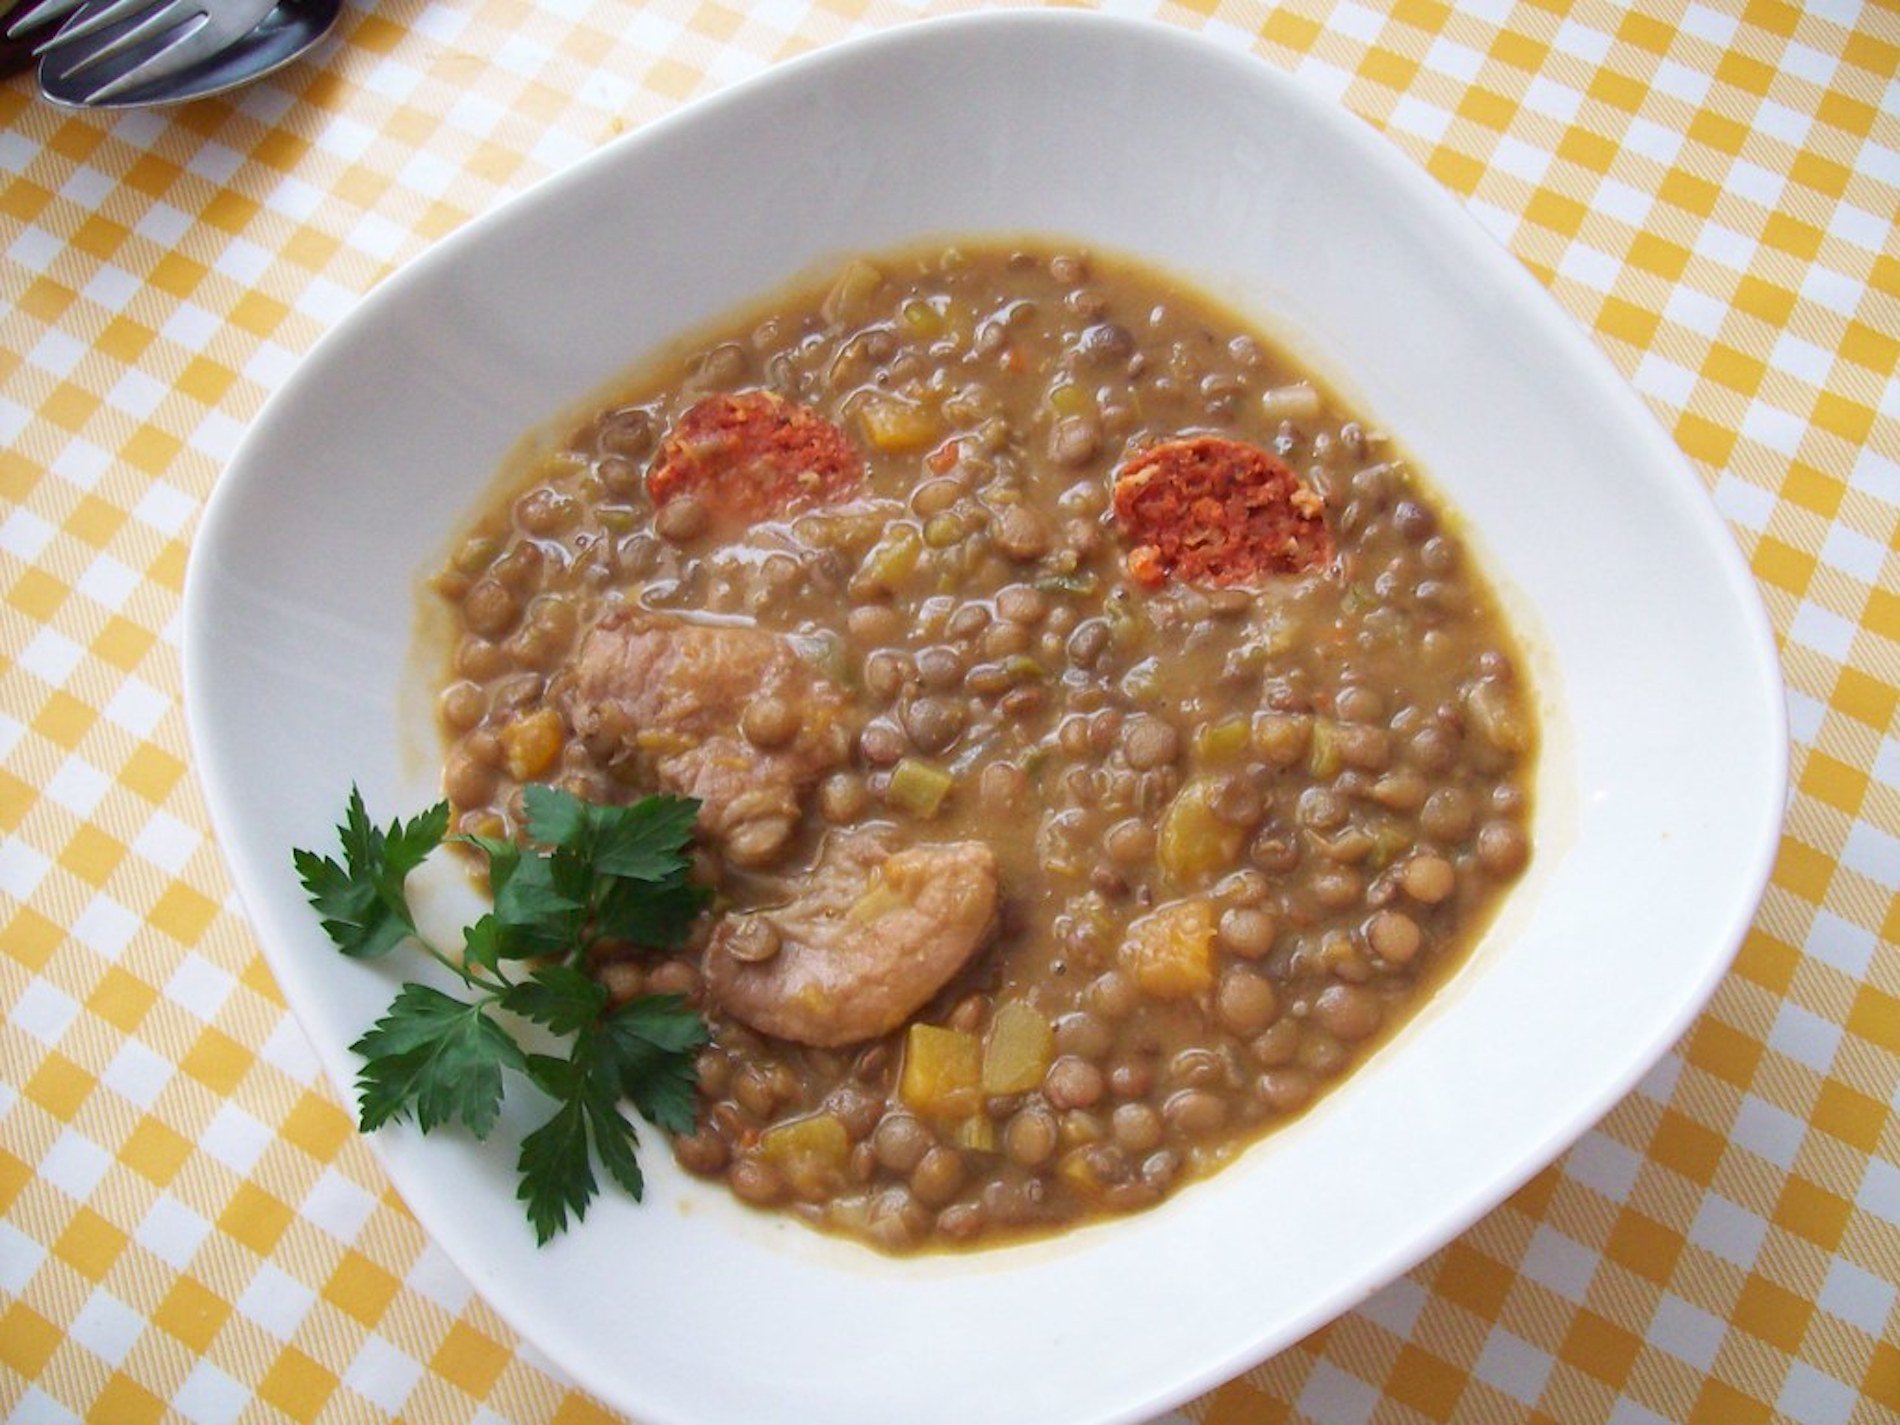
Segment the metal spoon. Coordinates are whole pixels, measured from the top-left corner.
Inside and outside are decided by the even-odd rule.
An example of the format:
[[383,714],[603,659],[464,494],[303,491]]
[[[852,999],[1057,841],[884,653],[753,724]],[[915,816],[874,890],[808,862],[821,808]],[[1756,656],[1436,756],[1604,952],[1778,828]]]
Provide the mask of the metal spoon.
[[59,63],[57,48],[44,55],[39,71],[40,89],[52,101],[69,107],[126,108],[176,103],[211,95],[248,83],[294,60],[326,35],[341,13],[342,0],[282,0],[257,26],[226,47],[183,70],[148,83],[124,87],[103,98],[94,97],[101,88],[101,67],[75,75]]

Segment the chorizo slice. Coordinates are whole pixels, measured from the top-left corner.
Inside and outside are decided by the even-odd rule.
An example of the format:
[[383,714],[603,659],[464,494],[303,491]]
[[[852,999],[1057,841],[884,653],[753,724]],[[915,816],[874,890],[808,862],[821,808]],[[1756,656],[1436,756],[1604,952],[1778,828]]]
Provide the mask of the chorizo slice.
[[864,458],[843,430],[816,412],[763,389],[712,395],[694,404],[666,434],[647,480],[648,493],[656,508],[684,495],[694,495],[716,519],[748,520],[769,517],[806,505],[837,500],[854,492],[862,481]]
[[1321,498],[1282,461],[1259,447],[1223,437],[1197,436],[1157,444],[1132,456],[1117,474],[1113,498],[1114,517],[1130,545],[1126,566],[1136,582],[1154,589],[1173,577],[1192,584],[1223,586],[1256,583],[1271,576],[1300,574],[1331,564],[1336,554]]

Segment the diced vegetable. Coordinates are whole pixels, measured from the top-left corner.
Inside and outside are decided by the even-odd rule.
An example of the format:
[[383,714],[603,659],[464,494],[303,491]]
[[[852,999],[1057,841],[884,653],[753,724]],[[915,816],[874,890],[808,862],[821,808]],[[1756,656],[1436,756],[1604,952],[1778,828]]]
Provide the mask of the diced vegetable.
[[924,820],[935,816],[952,788],[953,778],[949,773],[928,763],[912,758],[903,758],[893,768],[887,794],[888,802]]
[[459,572],[472,575],[481,573],[493,563],[501,551],[500,541],[495,536],[477,535],[469,538],[458,550],[452,561],[453,567]]
[[1133,922],[1119,952],[1122,965],[1145,994],[1163,1000],[1183,999],[1208,989],[1214,981],[1213,941],[1216,922],[1211,904],[1202,899],[1175,903]]
[[558,485],[585,472],[588,465],[588,459],[577,451],[563,450],[548,455],[541,463],[536,473],[537,484]]
[[956,515],[947,512],[932,516],[925,525],[924,542],[933,549],[947,548],[959,542],[965,535],[964,525]]
[[1160,700],[1167,685],[1166,675],[1158,658],[1151,657],[1140,660],[1122,676],[1121,685],[1122,691],[1129,697],[1140,703],[1151,704]]
[[759,1142],[760,1154],[779,1168],[798,1197],[820,1198],[836,1190],[844,1180],[850,1148],[849,1136],[842,1122],[827,1112],[775,1125],[765,1131]]
[[890,395],[879,395],[866,400],[858,409],[858,420],[867,441],[877,450],[887,453],[904,453],[933,446],[943,434],[936,412]]
[[1021,1000],[1009,1000],[998,1007],[984,1044],[981,1078],[983,1091],[990,1095],[1004,1095],[1029,1091],[1040,1084],[1054,1055],[1054,1033],[1045,1016]]
[[1415,843],[1415,837],[1398,823],[1388,823],[1377,826],[1373,834],[1375,844],[1370,857],[1371,864],[1377,869],[1390,864],[1411,849]]
[[945,474],[955,467],[960,457],[961,443],[959,439],[952,438],[941,445],[926,458],[926,465],[935,474]]
[[1530,744],[1530,732],[1528,722],[1512,692],[1496,682],[1484,681],[1477,684],[1468,691],[1464,699],[1466,709],[1480,734],[1497,748],[1507,752],[1523,752]]
[[[847,687],[855,687],[858,676],[858,664],[848,651],[844,639],[835,631],[828,630],[811,635],[795,637],[793,641],[800,654],[828,679]],[[830,716],[831,709],[813,709],[819,716],[809,718],[811,722],[827,726],[836,719]]]
[[1095,1168],[1087,1149],[1078,1149],[1065,1154],[1059,1161],[1056,1168],[1057,1176],[1079,1196],[1086,1200],[1098,1201],[1107,1187]]
[[942,312],[923,298],[913,298],[902,304],[901,315],[905,324],[916,335],[928,340],[941,336],[945,329],[945,320]]
[[893,592],[904,583],[915,569],[923,547],[921,537],[916,527],[906,522],[892,525],[868,554],[851,586],[854,595]]
[[1177,886],[1195,886],[1232,865],[1244,844],[1245,831],[1220,819],[1213,810],[1215,784],[1210,778],[1196,778],[1186,783],[1164,814],[1157,842],[1157,858],[1163,870]]
[[1088,597],[1094,595],[1099,586],[1099,578],[1092,571],[1078,574],[1072,573],[1047,575],[1037,579],[1034,586],[1041,592],[1060,595]]
[[1101,1119],[1095,1115],[1087,1113],[1067,1113],[1059,1120],[1059,1144],[1065,1150],[1086,1146],[1103,1141],[1107,1131]]
[[1034,658],[1023,654],[1011,655],[1004,663],[1004,670],[1012,682],[1016,684],[1044,681],[1048,675],[1043,665]]
[[1325,718],[1313,720],[1308,760],[1308,770],[1314,777],[1327,779],[1337,775],[1342,764],[1341,755],[1337,744],[1336,725]]
[[492,812],[473,814],[462,822],[461,829],[462,834],[472,837],[498,838],[506,835],[506,824],[500,816]]
[[981,1044],[975,1035],[923,1023],[914,1023],[907,1030],[899,1091],[904,1103],[918,1113],[941,1117],[960,1117],[976,1113],[981,1103]]
[[844,267],[823,302],[821,312],[825,319],[830,322],[849,321],[862,314],[884,283],[884,274],[877,266],[863,259],[854,259]]
[[561,717],[553,708],[542,707],[508,724],[500,734],[510,776],[519,781],[530,780],[548,772],[561,753],[565,740]]
[[845,914],[846,922],[856,925],[868,924],[904,904],[904,898],[883,876],[877,875]]
[[1196,735],[1195,750],[1203,761],[1218,763],[1231,761],[1248,752],[1252,738],[1252,731],[1247,718],[1235,717],[1218,723],[1202,727]]
[[1262,418],[1272,423],[1283,420],[1305,421],[1317,419],[1322,413],[1322,401],[1319,393],[1314,387],[1301,383],[1274,388],[1262,393],[1260,407]]
[[1064,383],[1051,389],[1048,398],[1049,407],[1059,414],[1066,416],[1092,414],[1095,409],[1095,401],[1089,392],[1081,386]]
[[1302,643],[1305,633],[1300,619],[1282,604],[1270,609],[1255,641],[1268,657],[1279,657],[1289,654]]
[[997,1147],[997,1135],[994,1121],[985,1114],[977,1113],[958,1122],[950,1136],[955,1145],[966,1150],[985,1153],[994,1153]]

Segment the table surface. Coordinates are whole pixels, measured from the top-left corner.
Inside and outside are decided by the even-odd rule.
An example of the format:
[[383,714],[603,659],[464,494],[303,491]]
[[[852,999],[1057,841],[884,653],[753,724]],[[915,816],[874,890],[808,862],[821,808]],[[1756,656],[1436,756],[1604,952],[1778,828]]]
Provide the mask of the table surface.
[[[747,6],[589,0],[352,0],[333,41],[264,85],[166,113],[72,114],[38,101],[23,76],[0,87],[0,955],[0,1404],[20,1419],[612,1420],[511,1332],[433,1247],[393,1192],[285,1007],[232,893],[188,758],[180,700],[179,599],[195,522],[244,426],[314,340],[382,277],[448,231],[623,132],[787,56],[945,7],[844,0]],[[1790,686],[1794,792],[1773,881],[1733,969],[1682,1042],[1600,1125],[1499,1209],[1361,1307],[1182,1411],[1207,1422],[1487,1419],[1870,1422],[1900,1413],[1900,1130],[1900,731],[1900,11],[1883,4],[1562,3],[1287,4],[1114,5],[1204,32],[1337,98],[1458,196],[1592,335],[1690,457],[1759,581]]]

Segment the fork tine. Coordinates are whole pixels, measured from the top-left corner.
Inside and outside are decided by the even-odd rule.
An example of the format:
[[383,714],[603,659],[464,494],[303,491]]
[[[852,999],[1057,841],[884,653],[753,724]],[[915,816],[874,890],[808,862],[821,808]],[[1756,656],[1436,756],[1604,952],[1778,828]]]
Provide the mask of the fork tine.
[[[157,10],[169,8],[168,0],[111,0],[96,10],[75,15],[73,20],[43,41],[35,52],[42,53],[54,44],[62,44],[79,39],[147,10]],[[80,5],[84,6],[85,0],[79,0]]]
[[[163,39],[176,35],[170,42],[155,50],[136,66],[134,72],[166,53],[207,25],[208,18],[201,8],[190,0],[169,0],[158,6],[123,33],[105,41],[63,69],[68,76],[82,73],[117,55],[128,53],[142,46],[160,45]],[[63,46],[69,37],[62,34],[55,39]]]
[[89,96],[88,103],[102,103],[171,74],[180,72],[221,49],[229,42],[229,37],[219,32],[203,15],[183,28],[182,32],[123,74],[102,85]]
[[6,31],[7,38],[18,38],[69,15],[83,4],[85,0],[40,0],[40,3],[28,5],[23,13],[13,18]]

